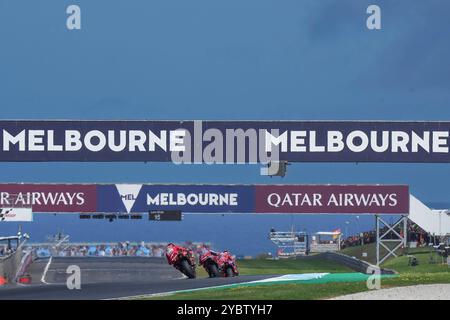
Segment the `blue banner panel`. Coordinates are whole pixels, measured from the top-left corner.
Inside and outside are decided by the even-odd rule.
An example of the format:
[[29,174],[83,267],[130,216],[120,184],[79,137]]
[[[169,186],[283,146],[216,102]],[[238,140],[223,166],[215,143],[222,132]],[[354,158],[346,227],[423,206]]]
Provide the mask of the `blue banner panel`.
[[[102,185],[97,185],[97,212],[106,213],[126,213],[127,211],[125,207],[125,203],[122,198],[120,194],[116,185],[106,185],[100,184]],[[126,197],[126,195],[123,196]]]
[[97,185],[98,203],[97,212],[104,212],[131,213],[138,213],[147,212],[151,210],[180,210],[184,212],[207,213],[245,213],[254,212],[255,200],[255,190],[254,186],[232,185],[151,185],[129,184],[119,184],[115,185]]
[[110,161],[212,163],[265,163],[271,160],[285,160],[294,162],[450,162],[449,147],[450,122],[440,122],[418,121],[413,122],[375,121],[69,121],[0,121],[0,161],[22,162],[33,161],[77,161],[106,162]]

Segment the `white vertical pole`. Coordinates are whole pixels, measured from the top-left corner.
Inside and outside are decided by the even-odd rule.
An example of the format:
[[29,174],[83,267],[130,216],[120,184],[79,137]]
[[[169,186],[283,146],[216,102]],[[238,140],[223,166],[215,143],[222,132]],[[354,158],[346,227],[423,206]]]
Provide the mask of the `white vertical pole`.
[[407,245],[407,238],[408,240],[407,234],[408,228],[407,230],[407,225],[408,219],[407,221],[407,216],[403,216],[404,232],[404,248],[406,251]]
[[379,219],[378,215],[375,215],[376,225],[376,265],[379,266],[380,260],[380,241],[379,224]]

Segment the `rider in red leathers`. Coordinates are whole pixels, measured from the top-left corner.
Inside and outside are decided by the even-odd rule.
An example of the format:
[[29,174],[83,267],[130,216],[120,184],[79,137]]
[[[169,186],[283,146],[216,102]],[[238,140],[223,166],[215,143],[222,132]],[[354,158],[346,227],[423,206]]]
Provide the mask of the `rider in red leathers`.
[[170,243],[167,245],[166,252],[166,257],[169,264],[169,265],[173,265],[176,261],[176,259],[178,252],[185,248],[176,245],[172,243]]
[[195,268],[196,268],[194,255],[191,249],[176,245],[172,243],[168,243],[166,250],[166,257],[169,264],[173,266],[184,274],[190,278],[196,278],[196,273]]

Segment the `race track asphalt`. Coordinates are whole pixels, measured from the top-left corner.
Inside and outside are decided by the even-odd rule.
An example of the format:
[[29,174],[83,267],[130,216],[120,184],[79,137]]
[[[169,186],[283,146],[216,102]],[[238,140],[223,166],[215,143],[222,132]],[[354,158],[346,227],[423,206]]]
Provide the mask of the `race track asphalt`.
[[[12,299],[31,300],[113,299],[183,290],[225,285],[265,279],[271,276],[242,276],[230,278],[208,278],[186,279],[180,272],[169,266],[163,258],[115,257],[103,257],[67,258],[57,257],[51,260],[45,259],[36,261],[29,270],[33,280],[31,285],[11,285],[0,287],[0,300]],[[69,290],[66,285],[67,273],[67,267],[73,265],[80,267],[81,273],[81,290]]]

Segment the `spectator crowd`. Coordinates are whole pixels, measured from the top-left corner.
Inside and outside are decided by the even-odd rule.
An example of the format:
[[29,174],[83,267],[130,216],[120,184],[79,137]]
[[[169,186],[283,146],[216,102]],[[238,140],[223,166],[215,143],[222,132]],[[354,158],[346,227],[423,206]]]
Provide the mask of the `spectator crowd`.
[[[416,243],[417,247],[421,247],[426,246],[430,243],[434,242],[434,239],[417,225],[409,221],[408,220],[407,231],[407,243]],[[341,240],[341,249],[361,245],[364,244],[376,243],[376,230],[369,231],[363,232],[358,235],[353,235]],[[395,233],[391,231],[383,239],[397,239],[398,237]],[[399,226],[394,229],[397,233],[403,237],[404,230]],[[388,232],[388,227],[384,226],[381,230],[381,234]]]
[[[46,246],[35,247],[37,255],[42,257],[47,256],[54,255],[62,257],[85,257],[89,256],[102,257],[121,257],[125,256],[142,257],[163,257],[167,243],[150,243],[140,242],[140,243],[125,241],[126,242],[110,243],[103,243],[67,244],[63,244],[56,247]],[[199,253],[202,247],[209,247],[210,244],[186,242],[182,246],[191,248],[195,253]]]

